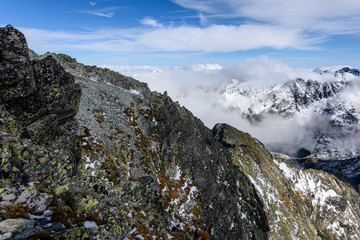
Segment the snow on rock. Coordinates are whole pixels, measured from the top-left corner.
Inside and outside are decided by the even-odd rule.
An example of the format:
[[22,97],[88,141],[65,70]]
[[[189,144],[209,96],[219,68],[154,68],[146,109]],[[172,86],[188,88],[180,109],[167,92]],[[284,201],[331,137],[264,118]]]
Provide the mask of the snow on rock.
[[[312,80],[297,79],[288,81],[284,84],[277,84],[269,87],[257,86],[251,83],[237,79],[230,80],[221,91],[223,98],[223,106],[233,112],[238,112],[240,116],[258,124],[252,127],[259,130],[251,130],[259,135],[267,146],[274,151],[279,151],[295,156],[298,148],[304,148],[310,151],[314,156],[329,157],[352,157],[360,155],[360,151],[358,147],[360,127],[359,93],[360,85],[359,71],[348,67],[338,67],[333,69],[319,70],[322,75],[332,75],[332,80],[323,82]],[[273,121],[282,122],[284,126],[290,125],[288,131],[278,132],[277,143],[274,143],[274,138],[267,138],[260,133],[262,128],[264,133],[269,132],[269,128],[274,128]],[[289,139],[297,143],[297,145],[289,143]],[[290,146],[286,147],[282,145],[291,145],[292,150],[289,150]],[[293,135],[292,131],[302,133]]]
[[360,239],[360,203],[360,198],[354,189],[326,172],[311,169],[307,170],[302,170],[286,164],[290,157],[283,154],[266,154],[266,149],[256,140],[241,132],[232,131],[228,136],[219,136],[219,140],[235,141],[228,138],[237,139],[242,139],[238,145],[230,149],[232,155],[233,163],[239,166],[240,170],[244,172],[250,180],[264,204],[270,227],[269,235],[269,239]]

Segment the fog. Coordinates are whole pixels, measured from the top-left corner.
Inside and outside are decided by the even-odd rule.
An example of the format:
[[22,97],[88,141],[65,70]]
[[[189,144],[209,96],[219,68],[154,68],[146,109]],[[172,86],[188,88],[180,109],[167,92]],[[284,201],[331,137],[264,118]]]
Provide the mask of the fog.
[[[314,150],[314,144],[311,140],[315,133],[328,131],[328,121],[320,114],[313,114],[311,109],[298,113],[291,117],[285,118],[267,115],[261,122],[254,124],[245,119],[238,108],[233,108],[221,93],[227,84],[233,79],[243,82],[244,88],[251,88],[260,91],[275,85],[299,78],[316,80],[320,82],[335,80],[334,74],[320,74],[312,69],[302,69],[292,68],[283,62],[264,56],[236,63],[230,66],[221,66],[217,64],[201,64],[182,67],[162,67],[140,66],[136,67],[122,66],[104,66],[147,83],[151,90],[162,92],[166,91],[171,98],[187,108],[197,117],[201,119],[207,127],[211,128],[217,123],[227,123],[242,131],[247,132],[261,141],[272,150],[294,155],[299,148],[303,147],[310,150]],[[358,107],[360,96],[355,94],[343,94]],[[245,109],[255,102],[245,100],[242,107]]]

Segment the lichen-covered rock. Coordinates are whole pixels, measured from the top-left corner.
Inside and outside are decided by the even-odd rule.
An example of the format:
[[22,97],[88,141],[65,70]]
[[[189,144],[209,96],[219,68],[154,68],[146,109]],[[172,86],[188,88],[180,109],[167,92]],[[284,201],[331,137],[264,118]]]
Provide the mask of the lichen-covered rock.
[[0,85],[0,100],[6,109],[16,116],[17,120],[22,121],[26,125],[30,124],[50,114],[56,114],[60,123],[67,121],[76,114],[81,93],[80,87],[75,84],[73,76],[65,72],[61,65],[57,64],[56,60],[50,57],[39,60],[30,61],[26,41],[22,33],[9,25],[1,29],[0,34]]
[[[76,122],[71,119],[77,112],[80,99],[80,87],[74,82],[74,77],[64,71],[62,67],[51,57],[37,61],[30,61],[26,42],[24,36],[18,31],[9,25],[0,29],[0,54],[1,58],[0,65],[1,84],[0,113],[0,220],[26,218],[32,218],[36,219],[47,211],[51,211],[61,198],[53,193],[59,183],[64,184],[75,174],[77,164],[81,157],[76,134]],[[11,236],[7,233],[1,237],[10,237],[14,239],[24,239],[32,236],[51,236],[49,231],[40,227],[30,232],[26,231]],[[36,222],[44,227],[49,222],[45,217],[45,221]]]
[[360,221],[360,198],[354,189],[326,172],[314,170],[302,170],[291,166],[286,163],[288,156],[277,154],[270,154],[259,141],[253,138],[248,134],[240,131],[226,124],[219,124],[214,127],[214,133],[217,139],[229,148],[232,155],[233,163],[239,166],[242,172],[246,174],[254,185],[260,197],[264,203],[266,213],[270,226],[269,239],[360,239],[359,223]]
[[9,25],[1,29],[0,34],[0,97],[1,101],[8,103],[16,99],[28,96],[34,90],[35,84],[33,76],[33,71],[27,51],[27,44],[24,36],[21,32]]

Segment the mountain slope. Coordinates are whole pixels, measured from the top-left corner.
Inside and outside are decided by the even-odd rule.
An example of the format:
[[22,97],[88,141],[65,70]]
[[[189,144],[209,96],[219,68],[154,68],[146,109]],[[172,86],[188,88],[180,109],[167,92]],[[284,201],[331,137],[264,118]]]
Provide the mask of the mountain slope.
[[[210,130],[187,110],[181,107],[164,94],[151,92],[146,85],[112,72],[94,68],[89,76],[99,75],[107,81],[76,77],[66,72],[51,55],[30,61],[24,36],[10,25],[0,29],[1,39],[1,61],[0,72],[2,77],[1,120],[1,175],[0,226],[7,226],[16,221],[16,228],[0,228],[2,238],[24,239],[30,237],[60,239],[141,239],[145,238],[182,239],[267,239],[268,224],[262,203],[250,181],[231,161],[230,153],[215,140]],[[29,102],[26,106],[17,103]],[[82,89],[81,99],[79,85]]]
[[[269,222],[270,229],[268,233],[269,239],[359,239],[358,229],[359,209],[359,196],[350,186],[340,181],[336,178],[322,171],[312,170],[303,171],[287,164],[287,157],[280,155],[271,155],[260,142],[248,135],[226,125],[220,124],[213,131],[215,138],[224,145],[221,149],[228,149],[231,154],[232,163],[236,166],[251,180],[264,205],[265,213]],[[139,97],[144,94],[133,94],[132,97]],[[107,120],[111,119],[108,114],[104,114]],[[241,185],[241,181],[236,180],[236,185]],[[247,213],[243,212],[243,217],[247,218]],[[168,115],[175,115],[171,110]],[[90,99],[99,99],[95,96]],[[56,58],[61,56],[54,54]],[[142,119],[140,113],[138,119]]]
[[214,128],[215,135],[220,142],[229,149],[232,155],[233,164],[237,165],[249,178],[254,185],[258,193],[264,204],[270,227],[269,239],[360,239],[359,222],[360,211],[359,196],[357,192],[346,184],[340,181],[335,177],[325,172],[311,169],[307,170],[303,170],[287,165],[288,156],[277,154],[271,155],[258,140],[254,139],[248,134],[237,130],[229,125],[223,124],[218,124]]

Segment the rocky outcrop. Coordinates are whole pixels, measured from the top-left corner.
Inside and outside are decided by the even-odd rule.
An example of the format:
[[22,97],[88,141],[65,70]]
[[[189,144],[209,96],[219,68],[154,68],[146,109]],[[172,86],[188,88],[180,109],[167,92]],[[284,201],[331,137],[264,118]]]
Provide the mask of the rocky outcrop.
[[74,82],[74,77],[65,72],[61,66],[56,63],[55,59],[48,57],[38,61],[30,61],[27,49],[27,45],[23,34],[10,26],[8,26],[2,29],[0,37],[0,43],[2,47],[0,58],[1,59],[0,66],[1,77],[0,81],[1,87],[1,101],[8,110],[27,125],[45,116],[52,114],[56,114],[60,122],[64,122],[69,119],[75,116],[79,102],[80,96],[80,88]]
[[305,170],[299,169],[287,164],[289,157],[279,154],[270,154],[259,141],[253,138],[248,134],[240,131],[226,124],[217,124],[213,130],[216,137],[224,146],[228,147],[232,155],[232,161],[236,165],[246,174],[254,185],[260,197],[264,203],[266,213],[270,226],[269,239],[356,239],[360,238],[359,226],[360,206],[359,202],[360,197],[352,187],[342,182],[335,177],[325,172],[311,169]]
[[[29,59],[28,50],[24,36],[10,25],[0,29],[1,42],[0,49],[1,102],[0,131],[0,226],[8,226],[11,221],[19,225],[16,229],[0,228],[1,238],[68,239],[148,239],[152,238],[173,239],[268,239],[269,226],[263,205],[252,183],[232,162],[230,152],[217,141],[210,130],[187,110],[171,100],[167,95],[151,92],[146,85],[107,70],[69,63],[69,68],[83,71],[75,77],[66,72],[59,62],[58,55],[41,57],[32,54],[33,60]],[[96,79],[88,79],[89,76],[100,76]]]
[[[50,219],[55,206],[61,197],[52,193],[76,172],[76,167],[81,157],[75,131],[76,122],[72,119],[78,111],[81,93],[80,86],[75,83],[73,76],[65,72],[63,68],[51,57],[41,60],[30,61],[28,54],[26,41],[22,33],[9,25],[0,29],[0,82],[1,86],[0,113],[0,192],[1,196],[0,209],[0,220],[12,219],[22,222],[19,218]],[[21,231],[5,231],[1,230],[2,238],[21,239],[33,236],[48,236],[54,229],[50,225],[46,228],[47,221],[40,223],[29,219],[23,223],[32,223]],[[44,213],[51,214],[45,217]]]

